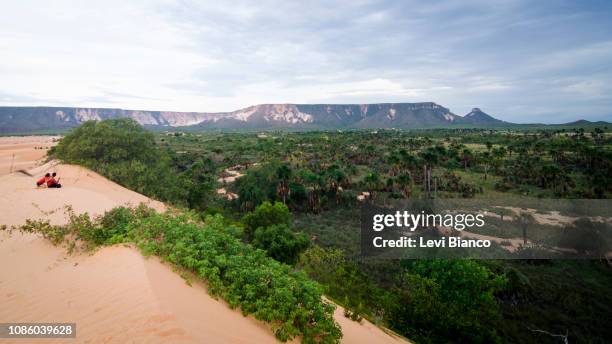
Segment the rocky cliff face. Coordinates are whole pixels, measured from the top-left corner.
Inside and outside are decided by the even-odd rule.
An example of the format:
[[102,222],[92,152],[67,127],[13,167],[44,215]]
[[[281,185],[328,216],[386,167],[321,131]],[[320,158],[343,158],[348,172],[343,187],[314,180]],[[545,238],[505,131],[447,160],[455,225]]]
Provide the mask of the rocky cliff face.
[[452,125],[456,121],[460,121],[461,117],[455,115],[448,109],[432,102],[425,103],[395,103],[373,104],[263,104],[228,113],[224,117],[213,120],[203,120],[198,127],[233,128],[319,128],[325,129],[344,128],[410,128]]
[[211,113],[147,111],[99,108],[41,107],[0,107],[0,132],[23,132],[39,130],[51,130],[68,128],[77,126],[86,121],[93,120],[100,120],[116,118],[131,118],[143,125],[165,127],[178,127],[194,125],[213,118],[223,116],[223,114]]
[[182,127],[236,129],[248,128],[255,129],[287,128],[308,129],[365,128],[412,128],[445,127],[459,125],[490,125],[506,123],[493,118],[476,108],[465,117],[455,115],[447,108],[432,102],[417,103],[346,104],[261,104],[230,112],[207,113],[203,112],[172,112],[93,108],[43,107],[0,107],[0,132],[23,132],[39,130],[51,130],[75,127],[86,121],[116,118],[132,118],[142,125],[156,127]]

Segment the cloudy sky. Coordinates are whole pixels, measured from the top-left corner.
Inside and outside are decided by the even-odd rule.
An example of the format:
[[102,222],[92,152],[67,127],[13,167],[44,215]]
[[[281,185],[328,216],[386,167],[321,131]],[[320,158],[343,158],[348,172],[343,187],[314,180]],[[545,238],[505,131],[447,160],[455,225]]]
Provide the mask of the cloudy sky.
[[393,1],[191,1],[150,0],[146,1],[21,1],[3,2],[0,13],[0,105],[32,105],[117,107],[133,109],[192,111],[229,111],[258,103],[354,103],[434,101],[463,116],[474,106],[507,121],[559,123],[582,118],[593,120],[612,120],[612,1],[523,1],[519,0]]

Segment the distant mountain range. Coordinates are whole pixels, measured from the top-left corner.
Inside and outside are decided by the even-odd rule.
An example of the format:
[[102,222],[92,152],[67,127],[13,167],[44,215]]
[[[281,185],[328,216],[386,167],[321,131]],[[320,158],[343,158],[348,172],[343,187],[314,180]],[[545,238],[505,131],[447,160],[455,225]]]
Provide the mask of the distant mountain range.
[[[144,126],[155,129],[174,128],[199,130],[214,129],[229,129],[233,130],[250,129],[254,130],[265,129],[352,129],[379,128],[398,128],[407,129],[451,127],[476,128],[508,127],[519,125],[497,119],[476,108],[464,116],[455,115],[447,108],[432,102],[416,103],[344,104],[265,104],[252,106],[232,112],[176,112],[129,110],[102,108],[48,107],[0,107],[0,133],[21,133],[60,130],[75,127],[86,121],[116,118],[132,118]],[[582,120],[573,123],[588,124],[592,122]],[[600,122],[605,125],[610,123]]]

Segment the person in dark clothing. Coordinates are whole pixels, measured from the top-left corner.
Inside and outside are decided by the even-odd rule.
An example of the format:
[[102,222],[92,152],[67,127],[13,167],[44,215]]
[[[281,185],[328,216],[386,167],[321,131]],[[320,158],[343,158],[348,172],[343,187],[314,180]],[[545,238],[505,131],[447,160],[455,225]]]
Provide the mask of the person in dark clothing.
[[61,188],[62,186],[59,182],[59,177],[56,182],[55,178],[56,176],[56,175],[55,171],[47,181],[47,187],[50,188]]
[[51,177],[50,173],[46,173],[45,176],[41,177],[36,183],[36,186],[39,187],[47,182]]

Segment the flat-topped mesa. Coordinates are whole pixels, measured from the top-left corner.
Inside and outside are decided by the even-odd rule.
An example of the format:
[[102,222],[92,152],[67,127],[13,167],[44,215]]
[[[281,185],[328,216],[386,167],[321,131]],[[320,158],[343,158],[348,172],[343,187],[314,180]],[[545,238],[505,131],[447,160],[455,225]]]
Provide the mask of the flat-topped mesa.
[[24,132],[42,130],[55,130],[75,127],[86,121],[119,118],[131,118],[144,126],[161,128],[168,127],[191,127],[195,129],[326,129],[359,128],[365,129],[378,128],[415,128],[446,127],[459,125],[466,126],[487,126],[508,123],[497,120],[483,112],[478,108],[474,108],[471,113],[463,117],[453,114],[449,109],[434,102],[412,103],[337,104],[260,104],[229,112],[186,112],[131,110],[104,108],[38,107],[0,107],[0,132]]
[[68,126],[81,123],[92,120],[96,121],[115,118],[132,118],[141,125],[158,126],[169,126],[174,127],[194,125],[200,123],[205,120],[216,117],[219,114],[209,113],[183,112],[155,111],[131,110],[100,108],[62,108],[43,107],[39,108],[31,108],[30,113],[25,115],[48,118],[53,122],[54,119],[58,121],[62,122]]
[[313,121],[313,117],[309,114],[301,112],[296,104],[262,104],[242,110],[238,110],[235,117],[244,121],[250,121],[277,122],[289,124],[310,123]]
[[[434,102],[423,102],[421,103],[398,103],[397,105],[403,105],[413,110],[424,109],[444,109],[448,111],[448,109],[439,105]],[[397,104],[389,104],[391,105],[395,105]]]

